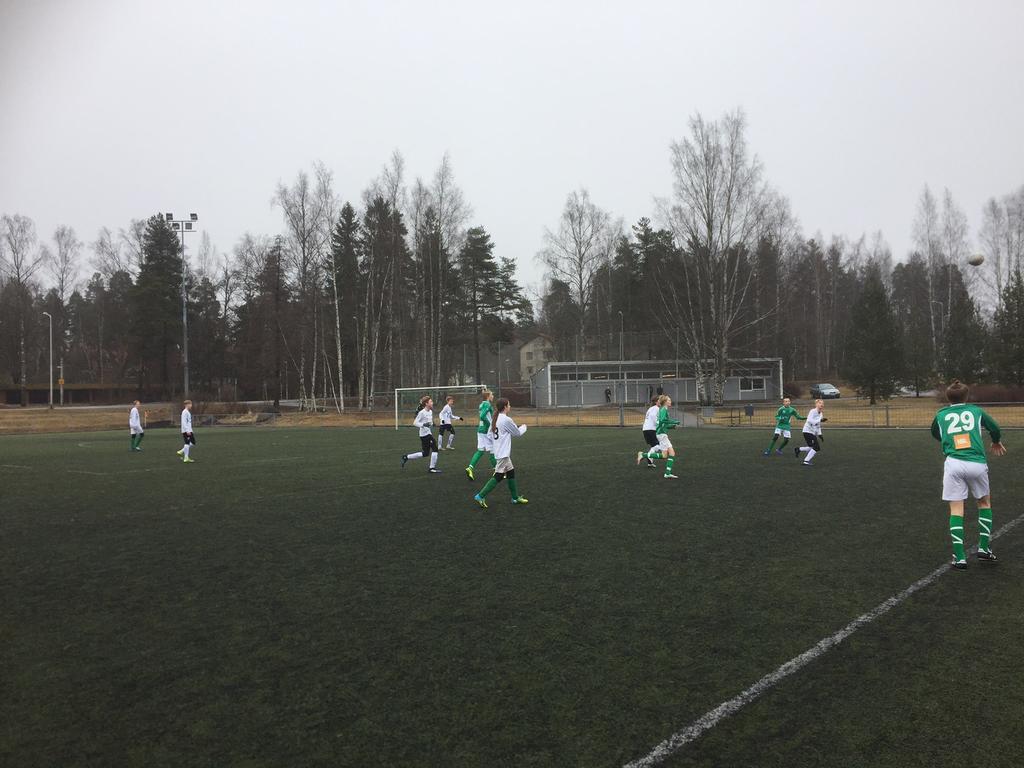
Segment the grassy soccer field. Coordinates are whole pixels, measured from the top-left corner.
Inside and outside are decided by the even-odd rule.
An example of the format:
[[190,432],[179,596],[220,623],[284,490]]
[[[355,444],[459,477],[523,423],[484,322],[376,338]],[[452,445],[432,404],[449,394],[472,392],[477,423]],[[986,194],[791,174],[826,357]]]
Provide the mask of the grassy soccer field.
[[[419,449],[415,431],[225,428],[199,431],[193,466],[176,461],[177,434],[152,430],[139,454],[129,454],[127,433],[0,437],[0,765],[28,766],[617,766],[646,755],[656,744],[942,564],[949,551],[938,448],[926,432],[827,431],[824,451],[809,470],[787,456],[761,457],[771,431],[691,430],[677,432],[676,482],[633,464],[639,429],[533,429],[513,447],[521,491],[531,504],[514,508],[502,483],[483,512],[470,499],[489,474],[483,461],[472,484],[461,471],[476,441],[468,428],[458,430],[457,451],[441,453],[442,475],[428,476],[424,460],[399,468],[399,454]],[[1020,766],[1024,727],[1024,533],[1023,524],[995,542],[999,564],[949,572],[665,761],[669,766],[961,766],[975,757],[988,766]],[[1009,456],[991,462],[997,528],[1023,513],[1024,481],[1015,433],[1008,434]],[[967,543],[976,544],[976,516],[970,508]]]

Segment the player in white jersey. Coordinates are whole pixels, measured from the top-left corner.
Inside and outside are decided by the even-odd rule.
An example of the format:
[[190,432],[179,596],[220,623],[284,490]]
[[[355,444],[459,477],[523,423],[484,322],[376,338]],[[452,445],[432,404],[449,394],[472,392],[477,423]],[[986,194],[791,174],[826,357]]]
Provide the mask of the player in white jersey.
[[794,452],[798,459],[801,453],[807,454],[803,461],[804,466],[810,467],[813,458],[821,449],[821,442],[823,438],[821,423],[827,420],[823,415],[824,401],[820,399],[816,399],[814,408],[809,411],[802,428],[802,433],[806,443],[806,446],[795,447]]
[[422,451],[403,455],[401,459],[402,468],[406,466],[407,461],[419,459],[430,455],[429,473],[442,473],[436,466],[438,458],[438,446],[433,434],[433,416],[432,412],[433,402],[429,395],[424,395],[421,399],[419,409],[414,420],[413,425],[418,428]]
[[485,497],[505,478],[508,482],[513,504],[526,504],[529,500],[519,495],[515,474],[515,469],[511,460],[511,452],[512,438],[524,435],[527,430],[527,425],[518,426],[508,414],[510,410],[509,400],[501,398],[497,401],[496,409],[490,432],[493,439],[494,453],[496,464],[493,476],[488,481],[480,492],[473,497],[481,508],[487,508]]
[[[647,409],[642,428],[643,436],[645,441],[650,449],[657,449],[659,444],[658,438],[656,433],[660,409],[658,403],[658,397],[654,397],[651,402],[651,406]],[[646,457],[646,464],[648,468],[656,468],[654,461],[650,457]]]
[[130,412],[129,423],[131,442],[130,450],[135,451],[141,451],[141,444],[144,434],[139,408],[141,404],[139,400],[135,400]]
[[455,450],[453,446],[455,435],[452,422],[455,420],[463,420],[461,416],[454,415],[452,407],[455,400],[454,396],[448,395],[446,398],[446,404],[442,409],[439,416],[440,424],[438,436],[438,442],[443,444],[444,438],[444,434],[448,432],[448,438],[447,445],[439,445],[439,450]]
[[183,441],[183,448],[177,452],[177,456],[183,456],[183,463],[194,463],[194,461],[190,456],[190,450],[196,443],[193,431],[193,421],[191,411],[193,404],[191,400],[186,400],[181,414],[180,425]]

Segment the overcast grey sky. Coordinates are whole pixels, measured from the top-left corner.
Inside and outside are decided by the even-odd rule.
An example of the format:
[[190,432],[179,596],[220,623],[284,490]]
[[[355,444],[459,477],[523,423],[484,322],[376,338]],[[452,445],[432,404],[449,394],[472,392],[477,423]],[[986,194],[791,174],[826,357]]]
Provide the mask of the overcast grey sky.
[[516,257],[524,283],[536,284],[542,274],[534,259],[545,226],[555,226],[568,191],[586,186],[595,202],[630,223],[655,211],[653,197],[671,192],[668,143],[685,135],[688,117],[697,111],[712,119],[740,105],[748,113],[750,145],[764,163],[769,180],[789,198],[805,233],[858,235],[881,229],[899,259],[909,250],[915,203],[924,184],[950,189],[970,218],[974,242],[983,202],[1024,184],[1024,4],[1018,0],[902,2],[385,2],[66,0],[0,0],[0,212],[29,215],[47,239],[58,224],[70,224],[87,243],[103,224],[115,229],[157,211],[196,212],[220,250],[229,250],[245,230],[272,235],[281,230],[280,213],[269,205],[274,186],[320,158],[334,171],[337,193],[354,202],[396,148],[405,155],[409,175],[429,178],[447,150],[477,223],[491,231],[499,255]]

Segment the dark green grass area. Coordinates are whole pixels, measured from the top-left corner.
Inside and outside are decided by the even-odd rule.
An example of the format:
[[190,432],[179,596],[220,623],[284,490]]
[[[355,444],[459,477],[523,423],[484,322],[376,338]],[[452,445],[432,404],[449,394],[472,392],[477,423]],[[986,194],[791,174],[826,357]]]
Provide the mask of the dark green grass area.
[[[613,766],[627,762],[938,566],[949,557],[945,507],[939,500],[942,458],[927,432],[833,431],[813,469],[800,467],[792,455],[761,457],[769,432],[687,429],[676,434],[678,482],[633,464],[640,430],[534,429],[515,443],[514,460],[527,507],[513,507],[503,483],[481,511],[471,500],[490,472],[484,460],[471,484],[461,470],[476,444],[470,429],[458,430],[457,451],[441,453],[442,475],[429,476],[423,460],[399,469],[400,453],[419,449],[415,431],[224,429],[200,431],[192,466],[176,461],[177,434],[151,430],[140,454],[129,454],[127,434],[0,437],[0,764],[16,766]],[[667,761],[672,766],[854,766],[961,765],[977,753],[986,765],[1021,765],[1024,711],[1024,524],[996,543],[1000,564],[946,575]],[[1015,453],[991,464],[997,527],[1022,513],[1024,477]],[[968,515],[968,542],[976,542],[976,515]]]

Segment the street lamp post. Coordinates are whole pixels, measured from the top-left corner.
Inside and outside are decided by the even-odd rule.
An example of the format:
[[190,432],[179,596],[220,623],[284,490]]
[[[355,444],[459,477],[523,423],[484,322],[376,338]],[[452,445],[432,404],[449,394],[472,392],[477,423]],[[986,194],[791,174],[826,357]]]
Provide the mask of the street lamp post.
[[194,231],[193,225],[198,219],[197,213],[190,213],[188,220],[175,220],[173,213],[165,213],[165,218],[175,231],[180,233],[181,243],[182,270],[181,289],[183,336],[183,346],[182,344],[184,386],[183,397],[187,398],[190,392],[188,338],[186,279],[187,271],[187,265],[185,257],[185,242],[184,237],[186,233]]
[[622,398],[624,402],[626,398],[626,389],[623,374],[622,362],[624,358],[623,344],[624,334],[624,316],[621,310],[618,313],[620,317],[620,333],[619,356],[619,379],[622,384]]
[[52,315],[48,312],[41,313],[46,316],[47,316],[49,325],[49,387],[48,404],[50,409],[53,409],[53,356],[52,333]]

